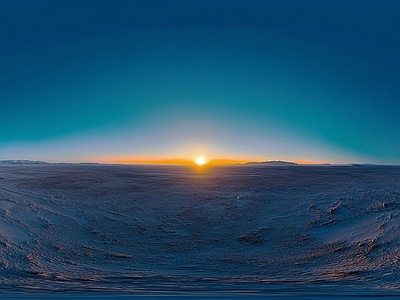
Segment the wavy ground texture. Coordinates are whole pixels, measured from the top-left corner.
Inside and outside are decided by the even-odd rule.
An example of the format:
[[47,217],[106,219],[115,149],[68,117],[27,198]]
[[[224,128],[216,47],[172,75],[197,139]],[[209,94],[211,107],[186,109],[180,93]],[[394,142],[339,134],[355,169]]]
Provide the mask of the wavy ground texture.
[[0,295],[31,295],[64,292],[83,294],[112,293],[124,295],[171,294],[199,295],[203,293],[290,296],[308,294],[326,295],[396,295],[400,290],[400,168],[391,166],[292,166],[288,167],[240,166],[204,168],[136,166],[69,165],[35,165],[31,166],[0,166]]

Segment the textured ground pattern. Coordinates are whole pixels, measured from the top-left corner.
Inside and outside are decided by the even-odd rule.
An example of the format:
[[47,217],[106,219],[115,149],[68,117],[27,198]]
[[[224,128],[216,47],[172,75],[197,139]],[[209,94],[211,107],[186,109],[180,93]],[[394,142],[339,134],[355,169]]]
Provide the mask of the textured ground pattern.
[[82,165],[33,165],[29,166],[0,166],[0,293],[93,292],[140,293],[185,292],[195,294],[199,292],[231,292],[272,293],[276,291],[328,290],[332,293],[346,290],[369,291],[376,294],[397,293],[400,289],[400,168],[388,166],[292,166],[285,167],[239,166],[209,168]]

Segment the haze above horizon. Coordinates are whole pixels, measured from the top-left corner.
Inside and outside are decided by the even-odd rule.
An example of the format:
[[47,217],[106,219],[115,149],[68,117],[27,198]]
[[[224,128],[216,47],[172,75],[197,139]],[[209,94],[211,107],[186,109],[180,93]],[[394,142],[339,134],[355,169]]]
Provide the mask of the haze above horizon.
[[233,162],[279,160],[313,163],[355,163],[400,164],[400,136],[398,128],[400,112],[400,61],[398,56],[400,29],[400,2],[388,0],[383,2],[287,0],[208,1],[109,0],[51,1],[7,0],[0,3],[0,38],[5,42],[0,49],[0,106],[2,113],[0,136],[0,160],[13,159],[43,160],[53,162],[110,162],[193,161],[199,156]]
[[169,160],[137,161],[125,161],[81,162],[52,162],[42,161],[20,160],[0,160],[0,165],[14,165],[19,166],[42,165],[130,165],[153,166],[189,166],[197,168],[199,170],[217,166],[255,166],[278,167],[303,166],[381,166],[387,166],[400,167],[398,164],[385,164],[361,163],[340,163],[334,164],[326,162],[324,163],[302,162],[278,161],[245,161],[223,160],[214,159],[216,160],[210,160],[203,164],[195,161],[179,160]]

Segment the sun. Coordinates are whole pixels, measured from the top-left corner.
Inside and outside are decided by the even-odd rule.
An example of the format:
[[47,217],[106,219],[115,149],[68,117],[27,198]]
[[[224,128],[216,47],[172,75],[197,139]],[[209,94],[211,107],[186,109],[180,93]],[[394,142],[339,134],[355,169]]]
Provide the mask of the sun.
[[198,158],[197,156],[195,163],[199,166],[205,165],[206,163],[206,161],[204,157],[200,156]]

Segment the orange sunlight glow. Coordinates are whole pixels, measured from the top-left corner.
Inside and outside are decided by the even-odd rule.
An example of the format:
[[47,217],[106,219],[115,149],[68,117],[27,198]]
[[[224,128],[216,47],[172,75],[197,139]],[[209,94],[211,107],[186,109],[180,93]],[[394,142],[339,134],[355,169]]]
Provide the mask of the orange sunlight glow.
[[198,157],[197,157],[196,161],[195,161],[198,166],[202,166],[206,164],[206,161],[204,157],[200,156]]
[[[205,165],[209,166],[228,165],[237,165],[244,164],[248,162],[259,162],[266,161],[266,159],[254,158],[247,158],[249,159],[241,158],[206,158],[203,156],[199,156],[195,159],[179,158],[163,158],[141,157],[136,158],[130,157],[104,157],[98,158],[86,159],[86,161],[91,161],[100,163],[113,164],[115,163],[120,164],[146,164],[169,165],[180,165],[193,166],[193,164],[196,166],[201,166],[205,167]],[[299,159],[295,160],[289,160],[294,161],[300,164],[317,164],[324,163],[324,161],[315,161],[303,159]]]

